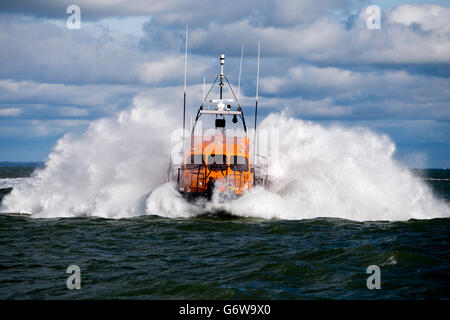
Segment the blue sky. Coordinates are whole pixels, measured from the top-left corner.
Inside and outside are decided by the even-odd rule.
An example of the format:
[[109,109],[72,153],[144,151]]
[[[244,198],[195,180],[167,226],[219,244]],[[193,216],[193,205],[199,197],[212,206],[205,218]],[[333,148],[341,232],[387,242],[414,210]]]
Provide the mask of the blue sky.
[[[145,0],[108,2],[76,1],[18,1],[0,2],[0,161],[41,161],[47,157],[58,138],[69,132],[82,133],[93,119],[114,116],[118,111],[128,108],[133,100],[141,98],[172,102],[176,114],[182,100],[184,33],[184,25],[189,24],[190,34],[188,92],[189,112],[193,111],[200,101],[203,75],[212,81],[217,71],[217,57],[221,52],[226,54],[226,70],[232,80],[237,80],[241,43],[245,45],[244,72],[242,82],[242,100],[247,107],[248,123],[252,123],[252,100],[255,90],[256,42],[262,40],[260,103],[262,116],[275,111],[282,111],[291,116],[314,121],[327,125],[338,123],[348,126],[365,126],[379,133],[388,134],[397,146],[395,157],[410,167],[450,167],[450,7],[448,1],[423,1],[285,0],[235,1],[221,2],[215,1]],[[66,29],[66,7],[75,3],[81,8],[81,30]],[[374,3],[382,8],[380,30],[369,30],[366,26],[366,8]]]

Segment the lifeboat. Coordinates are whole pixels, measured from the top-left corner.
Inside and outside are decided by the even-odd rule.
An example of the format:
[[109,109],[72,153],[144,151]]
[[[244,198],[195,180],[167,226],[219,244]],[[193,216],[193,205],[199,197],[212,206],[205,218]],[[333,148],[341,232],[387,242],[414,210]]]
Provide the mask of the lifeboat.
[[[270,183],[267,173],[267,162],[255,166],[256,155],[248,133],[243,110],[236,97],[227,76],[223,73],[224,57],[223,53],[220,57],[220,73],[212,85],[207,96],[202,99],[202,103],[197,112],[190,137],[186,138],[182,153],[183,163],[176,165],[171,161],[169,168],[169,175],[168,180],[175,183],[177,191],[188,199],[205,198],[209,200],[216,194],[220,200],[228,198],[236,198],[245,194],[258,185],[268,187]],[[196,130],[200,117],[213,117],[214,128],[207,130],[210,134]],[[219,98],[209,100],[210,105],[206,108],[205,103],[218,79]],[[235,99],[227,99],[223,98],[224,79]],[[227,124],[231,121],[234,126],[242,127],[238,129],[227,130]]]

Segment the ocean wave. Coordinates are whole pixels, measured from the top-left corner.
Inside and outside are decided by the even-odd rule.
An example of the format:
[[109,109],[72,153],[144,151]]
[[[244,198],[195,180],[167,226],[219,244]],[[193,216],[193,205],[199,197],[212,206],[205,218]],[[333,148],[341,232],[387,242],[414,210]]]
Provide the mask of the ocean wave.
[[1,179],[0,180],[0,189],[13,188],[23,184],[27,182],[30,178],[3,178]]
[[57,142],[44,167],[27,180],[10,179],[8,183],[14,183],[13,191],[4,198],[0,212],[31,212],[33,217],[70,217],[84,215],[111,218],[123,218],[151,214],[174,218],[195,216],[210,211],[222,210],[234,215],[267,219],[279,219],[296,220],[320,217],[334,217],[360,221],[424,219],[450,216],[450,210],[447,204],[436,199],[428,185],[394,160],[395,146],[387,136],[377,134],[365,128],[348,128],[340,126],[325,127],[311,122],[288,118],[280,114],[270,114],[260,125],[260,129],[275,129],[279,131],[279,161],[272,162],[269,171],[273,184],[271,191],[256,188],[236,201],[220,202],[214,200],[208,203],[195,204],[186,202],[166,180],[168,160],[172,145],[170,137],[177,121],[162,108],[153,108],[135,101],[134,105],[128,110],[121,112],[117,118],[102,119],[92,122],[88,130],[81,136],[66,135]]

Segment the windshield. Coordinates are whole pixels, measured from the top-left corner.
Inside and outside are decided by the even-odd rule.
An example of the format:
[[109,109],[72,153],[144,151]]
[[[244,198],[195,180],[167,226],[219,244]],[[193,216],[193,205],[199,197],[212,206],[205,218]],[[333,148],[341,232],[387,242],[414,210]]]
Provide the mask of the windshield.
[[209,169],[216,171],[223,170],[225,170],[227,167],[227,159],[226,155],[222,154],[210,154],[208,157],[207,165]]
[[248,171],[248,160],[246,157],[242,156],[237,156],[235,155],[230,157],[230,166],[231,170],[236,171]]
[[194,169],[198,169],[200,166],[205,164],[204,161],[204,159],[202,154],[192,154],[187,158],[186,169],[190,170]]

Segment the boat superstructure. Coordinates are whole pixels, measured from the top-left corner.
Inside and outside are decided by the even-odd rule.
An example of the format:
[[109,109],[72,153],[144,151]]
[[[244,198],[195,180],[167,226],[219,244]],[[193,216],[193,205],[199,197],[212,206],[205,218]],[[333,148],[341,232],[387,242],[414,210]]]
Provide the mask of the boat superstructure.
[[[225,57],[222,53],[220,57],[220,71],[206,96],[202,99],[202,103],[197,112],[190,136],[185,138],[182,154],[182,163],[178,164],[170,163],[168,180],[174,182],[178,191],[188,199],[203,197],[211,199],[213,192],[221,196],[236,197],[245,194],[257,185],[268,187],[269,183],[267,172],[267,161],[261,165],[255,166],[255,160],[257,156],[254,152],[253,144],[248,134],[244,113],[240,104],[227,77],[223,72]],[[198,125],[200,118],[214,118],[214,127],[206,131],[199,130]],[[207,99],[217,82],[219,89],[218,99]],[[233,98],[223,98],[224,86],[228,86]],[[227,129],[227,124],[231,120],[235,127],[241,125],[239,131]],[[211,105],[205,106],[207,100]]]

